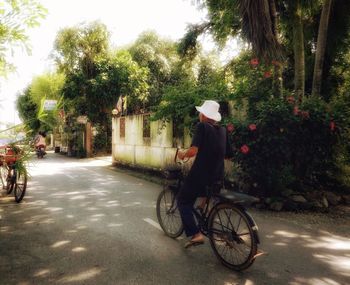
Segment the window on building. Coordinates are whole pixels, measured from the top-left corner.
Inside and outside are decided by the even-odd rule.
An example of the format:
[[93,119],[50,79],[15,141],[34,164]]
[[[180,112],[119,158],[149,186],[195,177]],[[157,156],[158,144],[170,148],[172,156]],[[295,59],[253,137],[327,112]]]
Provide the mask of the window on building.
[[120,120],[120,138],[125,138],[125,117],[121,117]]

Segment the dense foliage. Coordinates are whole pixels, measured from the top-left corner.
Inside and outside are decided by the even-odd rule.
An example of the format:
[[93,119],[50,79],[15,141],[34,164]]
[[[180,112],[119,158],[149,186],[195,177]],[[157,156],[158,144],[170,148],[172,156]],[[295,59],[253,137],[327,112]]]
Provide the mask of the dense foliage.
[[238,163],[245,176],[246,188],[260,190],[255,193],[270,195],[275,195],[288,188],[296,190],[302,190],[308,187],[330,187],[339,186],[333,179],[340,170],[337,164],[337,158],[342,156],[349,157],[348,151],[344,148],[349,129],[349,110],[337,103],[330,105],[318,98],[307,99],[299,106],[294,97],[290,96],[286,99],[274,99],[259,103],[253,115],[244,120],[231,119],[227,121],[227,127],[229,131],[234,151],[234,161]]

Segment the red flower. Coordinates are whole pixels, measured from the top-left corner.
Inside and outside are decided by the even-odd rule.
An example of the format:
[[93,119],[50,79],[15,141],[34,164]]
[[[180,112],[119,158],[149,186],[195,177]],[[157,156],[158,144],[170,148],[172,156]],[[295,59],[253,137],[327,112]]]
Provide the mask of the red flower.
[[254,67],[256,67],[259,63],[259,62],[258,58],[254,58],[250,60],[250,64]]
[[265,71],[263,75],[264,78],[270,78],[272,75],[270,71]]
[[228,132],[230,133],[234,131],[234,125],[231,123],[229,123],[226,127]]
[[244,144],[240,149],[240,150],[243,154],[247,154],[249,151],[250,150],[248,146]]
[[334,121],[331,121],[330,124],[330,130],[333,131],[335,130],[336,126]]
[[297,116],[298,114],[299,116],[300,111],[298,107],[299,106],[295,106],[293,110],[293,114]]
[[293,104],[295,103],[295,98],[292,96],[291,96],[287,97],[287,99],[288,103]]
[[281,64],[279,61],[273,60],[272,59],[271,64],[277,66]]
[[310,116],[308,111],[302,111],[300,112],[301,116],[305,119],[308,119]]
[[257,128],[255,124],[250,124],[248,127],[250,131],[255,131]]

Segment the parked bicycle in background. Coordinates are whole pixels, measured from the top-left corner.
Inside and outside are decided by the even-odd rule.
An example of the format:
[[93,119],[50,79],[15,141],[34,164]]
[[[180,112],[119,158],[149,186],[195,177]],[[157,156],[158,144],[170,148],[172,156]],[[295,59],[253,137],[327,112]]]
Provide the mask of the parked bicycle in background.
[[21,202],[25,194],[27,186],[28,174],[26,168],[21,160],[23,154],[20,148],[15,146],[0,146],[0,177],[3,187],[6,191],[7,194],[11,194],[12,190],[14,193],[15,200],[17,203]]

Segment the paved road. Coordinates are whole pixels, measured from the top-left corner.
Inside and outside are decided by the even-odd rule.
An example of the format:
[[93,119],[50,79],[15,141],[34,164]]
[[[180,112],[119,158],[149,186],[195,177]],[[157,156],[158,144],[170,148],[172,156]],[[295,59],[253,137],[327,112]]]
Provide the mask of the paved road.
[[166,237],[158,228],[155,210],[156,197],[161,189],[159,185],[141,179],[110,167],[110,161],[91,159],[76,160],[55,154],[50,154],[45,159],[33,161],[27,195],[22,204],[15,204],[12,197],[0,197],[0,284],[143,284],[190,284],[249,285],[272,284],[329,285],[350,284],[350,259],[349,224],[337,224],[336,231],[332,231],[333,219],[328,222],[314,222],[306,216],[287,214],[275,214],[251,211],[260,228],[262,243],[261,248],[269,254],[259,258],[250,269],[242,273],[233,272],[225,268],[217,261],[208,244],[187,250],[183,248],[184,239],[174,240]]

